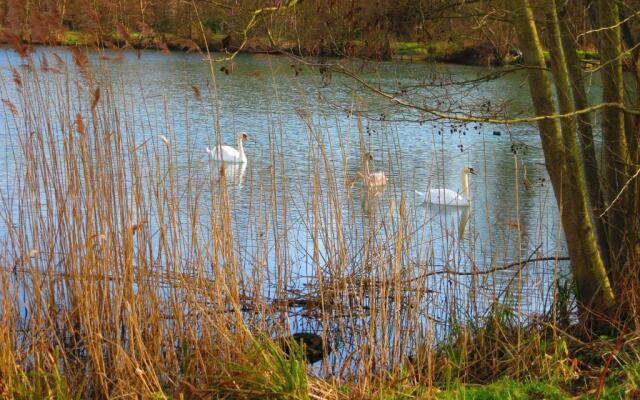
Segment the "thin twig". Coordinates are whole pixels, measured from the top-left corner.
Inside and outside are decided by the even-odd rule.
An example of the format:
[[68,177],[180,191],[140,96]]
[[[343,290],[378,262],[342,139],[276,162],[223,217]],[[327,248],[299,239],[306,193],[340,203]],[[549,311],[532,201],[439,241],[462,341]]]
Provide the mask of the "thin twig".
[[602,218],[617,201],[621,196],[622,194],[628,187],[631,182],[632,181],[640,175],[640,168],[639,168],[634,175],[629,178],[623,187],[617,195],[605,210],[598,216]]

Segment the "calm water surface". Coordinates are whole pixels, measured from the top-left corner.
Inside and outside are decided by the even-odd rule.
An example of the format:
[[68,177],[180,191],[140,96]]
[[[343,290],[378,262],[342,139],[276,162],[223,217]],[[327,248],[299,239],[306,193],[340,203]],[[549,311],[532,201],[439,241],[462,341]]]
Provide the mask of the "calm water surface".
[[[106,53],[106,59],[92,53],[92,60],[117,92],[112,95],[122,101],[137,142],[150,139],[167,165],[169,154],[158,142],[158,134],[165,134],[172,142],[172,158],[181,190],[186,190],[187,175],[204,195],[201,229],[206,236],[211,216],[217,214],[215,198],[219,195],[219,165],[207,161],[205,148],[219,141],[236,146],[236,132],[245,131],[252,137],[245,147],[249,161],[246,166],[228,166],[226,173],[237,252],[249,277],[256,273],[256,265],[263,265],[264,295],[278,297],[273,283],[285,275],[289,291],[304,292],[318,269],[330,274],[335,272],[330,262],[338,244],[334,238],[319,239],[319,265],[313,259],[314,222],[334,232],[331,220],[339,211],[343,222],[343,242],[353,250],[371,238],[392,249],[397,231],[391,226],[403,208],[412,237],[407,264],[412,266],[409,276],[429,271],[448,269],[462,271],[495,267],[536,256],[565,255],[557,210],[544,165],[536,126],[526,125],[508,127],[485,124],[462,124],[444,120],[431,120],[412,111],[396,107],[343,76],[323,77],[306,67],[296,76],[290,59],[280,56],[238,55],[233,74],[220,73],[216,64],[216,92],[209,64],[198,55],[174,53],[168,56],[150,51],[141,53],[125,52],[125,59],[116,61],[113,53]],[[413,94],[415,102],[456,110],[477,109],[488,101],[513,115],[531,109],[525,75],[517,72],[480,85],[463,87],[433,87]],[[417,63],[352,63],[349,67],[362,70],[362,76],[378,85],[412,87],[428,80],[472,80],[494,71],[487,68]],[[526,311],[543,311],[553,275],[553,264],[536,263],[526,267],[520,280],[519,297],[514,300]],[[413,192],[432,186],[460,190],[460,170],[468,164],[479,173],[470,179],[472,203],[470,208],[423,206]],[[373,154],[375,168],[384,170],[390,180],[385,190],[372,193],[350,182],[359,172],[361,156],[358,115],[361,119],[365,147]],[[11,151],[17,144],[6,109],[1,116],[0,144],[4,144],[2,186],[5,196],[12,191],[12,182],[20,170]],[[486,305],[516,279],[516,271],[505,271],[482,278],[475,289],[488,292],[477,301]],[[12,51],[2,50],[0,57],[5,97],[14,96],[9,67],[22,63]],[[464,281],[445,299],[434,296],[434,304],[468,298],[472,283]],[[428,286],[439,293],[450,290],[452,277],[436,275]],[[319,220],[313,217],[313,191],[319,192]],[[269,238],[287,236],[285,247]],[[45,54],[66,52],[61,49],[39,49]],[[195,97],[193,86],[200,88],[201,98]],[[355,261],[359,256],[355,250],[348,255]],[[559,264],[562,274],[567,266]]]

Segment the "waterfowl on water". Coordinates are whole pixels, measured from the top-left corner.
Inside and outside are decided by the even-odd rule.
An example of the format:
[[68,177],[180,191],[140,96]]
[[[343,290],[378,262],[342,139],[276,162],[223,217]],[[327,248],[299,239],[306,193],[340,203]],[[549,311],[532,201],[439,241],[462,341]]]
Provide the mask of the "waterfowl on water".
[[364,157],[364,167],[363,180],[365,185],[369,187],[373,187],[386,185],[387,181],[387,178],[384,171],[371,172],[369,166],[369,162],[373,160],[373,156],[367,152]]
[[227,145],[218,145],[212,151],[208,146],[206,149],[212,160],[234,163],[247,163],[247,158],[245,154],[243,146],[243,142],[249,139],[248,133],[242,132],[238,133],[238,149],[232,147]]
[[442,188],[428,190],[426,193],[415,191],[418,196],[422,198],[424,203],[429,203],[433,204],[457,206],[470,206],[469,183],[468,178],[469,174],[475,175],[474,169],[470,167],[464,167],[461,172],[462,193],[450,189]]
[[279,338],[277,341],[285,354],[289,355],[292,351],[291,343],[296,341],[298,345],[303,347],[302,348],[304,356],[308,363],[312,364],[323,359],[325,355],[329,355],[332,350],[328,344],[326,344],[321,336],[310,332],[299,332],[289,336]]

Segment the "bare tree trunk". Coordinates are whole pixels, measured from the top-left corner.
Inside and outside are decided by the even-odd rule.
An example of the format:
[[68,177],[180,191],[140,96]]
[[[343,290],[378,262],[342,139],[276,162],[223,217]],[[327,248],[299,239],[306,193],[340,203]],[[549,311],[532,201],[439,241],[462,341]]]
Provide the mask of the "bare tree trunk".
[[[614,307],[614,297],[603,261],[600,255],[590,220],[585,187],[580,173],[576,145],[566,146],[571,141],[570,137],[563,137],[560,122],[556,119],[542,119],[538,124],[546,163],[560,211],[562,224],[567,241],[573,275],[577,288],[577,297],[583,308],[582,318],[598,323],[593,318],[594,314],[583,312],[592,309],[601,315],[610,316]],[[556,112],[551,84],[546,74],[543,53],[529,0],[515,0],[510,3],[517,18],[516,24],[519,41],[526,63],[534,68],[528,69],[528,81],[536,115],[552,115]]]
[[[606,108],[602,114],[602,128],[604,152],[603,159],[603,174],[605,178],[605,185],[606,203],[610,207],[607,218],[608,226],[608,238],[611,251],[611,260],[614,266],[612,276],[618,278],[615,271],[619,269],[625,262],[625,252],[628,248],[626,243],[627,223],[630,200],[628,191],[621,193],[625,184],[629,177],[630,160],[625,132],[624,112],[618,108]],[[606,28],[599,32],[598,46],[601,57],[602,67],[603,101],[624,104],[624,90],[622,74],[621,45],[621,37],[619,25],[619,13],[617,3],[611,0],[596,0],[598,27]],[[618,199],[612,204],[619,194]]]

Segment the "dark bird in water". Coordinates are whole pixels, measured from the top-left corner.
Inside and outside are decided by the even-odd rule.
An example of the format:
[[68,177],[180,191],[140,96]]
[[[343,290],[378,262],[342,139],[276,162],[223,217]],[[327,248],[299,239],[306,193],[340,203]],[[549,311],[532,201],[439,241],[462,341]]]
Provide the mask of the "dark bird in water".
[[222,48],[224,50],[228,50],[229,47],[231,43],[231,35],[228,35],[224,37],[221,42]]
[[[293,341],[297,342],[302,347],[304,355],[308,363],[312,364],[320,360],[322,360],[325,354],[325,348],[322,337],[314,333],[308,332],[300,332],[278,339],[278,342],[285,354],[290,354],[292,350],[290,345]],[[326,343],[326,355],[330,354],[331,350],[330,346]]]

